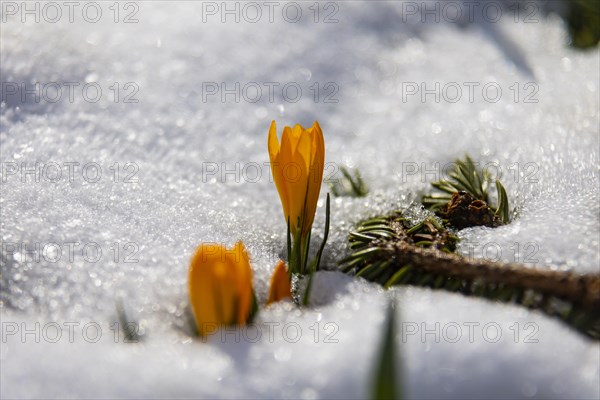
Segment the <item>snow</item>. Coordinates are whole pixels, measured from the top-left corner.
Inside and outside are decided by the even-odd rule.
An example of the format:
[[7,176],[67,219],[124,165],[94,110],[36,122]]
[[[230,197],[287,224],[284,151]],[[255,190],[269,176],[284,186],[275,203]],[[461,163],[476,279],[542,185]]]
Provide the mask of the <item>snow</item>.
[[[187,266],[195,247],[203,241],[231,245],[241,238],[251,252],[255,287],[260,301],[265,302],[269,275],[285,245],[285,225],[275,187],[269,178],[266,136],[272,118],[281,126],[318,120],[325,134],[327,177],[338,177],[337,164],[360,169],[371,191],[365,199],[333,198],[332,229],[324,257],[328,270],[347,253],[346,235],[358,220],[399,208],[423,215],[412,202],[428,189],[436,162],[443,166],[466,153],[499,170],[517,216],[511,224],[497,229],[473,228],[460,232],[462,254],[521,262],[536,268],[570,269],[586,273],[599,272],[599,50],[580,52],[568,48],[565,28],[557,17],[539,15],[536,23],[515,23],[509,14],[493,25],[480,20],[459,24],[403,20],[403,2],[339,2],[338,23],[322,23],[332,9],[321,8],[317,24],[310,3],[300,3],[305,17],[293,24],[276,14],[273,24],[265,16],[258,22],[221,22],[220,15],[204,15],[201,3],[140,2],[135,24],[114,23],[110,3],[101,3],[104,18],[92,24],[75,14],[75,22],[25,22],[10,16],[1,25],[3,102],[0,112],[3,178],[0,202],[2,235],[0,393],[2,398],[347,398],[366,398],[387,304],[394,298],[398,308],[398,343],[402,379],[410,398],[600,398],[600,345],[537,311],[426,289],[403,287],[386,292],[378,286],[331,270],[316,276],[311,308],[302,309],[283,303],[261,310],[254,327],[215,335],[206,343],[191,337],[185,317]],[[64,96],[57,103],[9,94],[5,83],[58,83]],[[115,299],[123,299],[128,316],[140,324],[143,341],[134,345],[114,337]],[[262,88],[262,97],[256,103],[250,90],[236,102],[234,96],[206,95],[211,82]],[[324,222],[324,184],[313,230],[314,248],[320,243]],[[437,103],[434,95],[406,94],[412,83],[430,88],[449,85]],[[79,89],[94,81],[103,89],[99,102],[87,102]],[[304,93],[296,103],[282,97],[281,86],[296,82]],[[498,102],[487,101],[481,89],[489,82],[502,88]],[[34,261],[25,252],[36,244],[47,251]],[[77,82],[72,103],[66,98],[68,82]],[[39,183],[23,171],[38,164]],[[272,101],[268,95],[268,82],[280,83]],[[137,86],[136,103],[122,102]],[[464,96],[451,103],[456,85]],[[119,82],[119,100],[114,102],[114,82]],[[478,82],[471,102],[467,87]],[[338,87],[334,103],[323,102]],[[120,20],[133,9],[121,9]],[[103,175],[93,182],[98,166]],[[462,335],[453,342],[457,325]],[[56,179],[56,162],[63,173]],[[95,343],[97,325],[103,330]],[[320,90],[315,102],[314,83]]]

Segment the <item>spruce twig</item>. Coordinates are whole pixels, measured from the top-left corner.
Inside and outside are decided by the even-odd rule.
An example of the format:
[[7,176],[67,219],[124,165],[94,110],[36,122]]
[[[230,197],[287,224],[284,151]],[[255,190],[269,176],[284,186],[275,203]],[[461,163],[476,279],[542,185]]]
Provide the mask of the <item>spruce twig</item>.
[[460,229],[471,226],[479,226],[483,225],[492,227],[508,223],[510,219],[510,210],[507,192],[499,180],[495,181],[497,193],[497,201],[495,207],[490,204],[488,189],[491,179],[486,170],[477,170],[475,161],[467,154],[464,159],[457,159],[454,163],[455,167],[449,174],[449,178],[430,183],[439,193],[425,195],[422,200],[424,206],[434,212],[451,226],[455,228]]
[[539,268],[531,268],[521,264],[493,262],[481,259],[470,259],[454,253],[458,239],[432,216],[417,224],[412,224],[398,211],[387,217],[379,217],[363,222],[349,237],[351,255],[340,262],[342,271],[379,283],[385,287],[404,284],[440,289],[504,302],[509,302],[540,310],[551,316],[556,316],[581,332],[593,338],[600,339],[600,274],[584,275],[569,271],[557,271]]

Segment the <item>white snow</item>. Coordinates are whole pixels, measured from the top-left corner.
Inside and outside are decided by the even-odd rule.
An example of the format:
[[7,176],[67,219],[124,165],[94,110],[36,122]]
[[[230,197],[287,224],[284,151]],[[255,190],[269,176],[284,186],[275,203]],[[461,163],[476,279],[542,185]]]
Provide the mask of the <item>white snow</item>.
[[[502,171],[502,179],[517,214],[512,224],[496,229],[474,228],[461,231],[461,252],[505,260],[523,262],[532,267],[599,273],[599,49],[583,52],[568,48],[565,28],[557,17],[537,14],[538,23],[516,23],[509,14],[496,23],[421,23],[413,17],[403,21],[403,2],[338,2],[339,9],[320,6],[319,23],[314,22],[313,2],[302,2],[303,18],[294,24],[276,13],[271,24],[266,6],[258,24],[204,13],[201,2],[138,2],[137,23],[114,23],[111,3],[100,2],[104,17],[97,23],[89,23],[76,13],[74,22],[21,21],[19,13],[0,23],[3,100],[0,112],[3,178],[0,201],[2,234],[0,392],[1,398],[363,398],[369,396],[372,367],[379,345],[387,305],[392,298],[398,303],[398,345],[402,380],[410,398],[600,398],[600,346],[559,322],[533,310],[406,286],[385,292],[379,286],[329,270],[317,274],[311,308],[303,309],[284,303],[260,310],[255,327],[215,335],[206,343],[191,336],[184,316],[187,302],[186,273],[191,255],[200,242],[234,243],[242,239],[251,253],[256,293],[264,303],[270,273],[285,246],[285,225],[275,187],[269,178],[266,136],[272,118],[280,126],[319,121],[325,133],[327,176],[338,177],[337,164],[360,169],[371,190],[367,198],[333,198],[332,228],[324,259],[330,270],[347,252],[346,235],[358,220],[399,208],[421,213],[411,202],[430,188],[435,162],[443,166],[466,153]],[[134,345],[114,337],[115,301],[122,297],[129,317],[140,323],[144,340]],[[58,82],[38,101],[9,94],[7,82],[26,84]],[[219,94],[202,98],[208,82],[250,85],[238,103],[230,93],[222,103]],[[313,247],[321,241],[324,222],[325,184],[313,229]],[[432,90],[439,81],[441,98],[405,94],[413,82]],[[80,88],[95,81],[103,89],[99,102],[85,102]],[[292,81],[301,86],[302,95],[298,102],[285,101],[280,88]],[[489,82],[503,90],[497,103],[485,99],[481,89]],[[47,251],[34,261],[25,252],[36,244]],[[46,101],[60,84],[63,96],[56,104]],[[247,101],[256,85],[262,88],[262,97],[255,103]],[[42,175],[37,183],[22,167],[36,168]],[[78,82],[71,103],[65,82]],[[321,20],[333,10],[339,22],[326,24]],[[138,86],[137,103],[122,102]],[[268,82],[278,82],[273,100],[268,97]],[[323,101],[337,86],[336,104]],[[98,342],[92,344],[97,324],[103,329]],[[463,92],[459,101],[452,103],[457,85]],[[119,102],[114,102],[115,82],[119,82]],[[94,183],[95,165],[103,175]],[[132,11],[121,6],[119,19]],[[123,181],[134,171],[136,182]],[[56,179],[56,165],[62,168],[62,176]],[[473,102],[467,97],[475,82]]]

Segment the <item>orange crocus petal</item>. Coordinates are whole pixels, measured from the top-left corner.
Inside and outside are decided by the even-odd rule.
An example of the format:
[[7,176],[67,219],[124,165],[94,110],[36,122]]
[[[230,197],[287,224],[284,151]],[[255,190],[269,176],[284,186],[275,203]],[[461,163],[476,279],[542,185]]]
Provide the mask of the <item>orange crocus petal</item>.
[[298,180],[301,173],[293,158],[294,154],[292,141],[294,140],[290,127],[285,127],[282,135],[280,151],[278,159],[281,170],[281,176],[282,182],[280,190],[284,190],[287,204],[284,204],[284,210],[286,221],[289,217],[290,225],[290,230],[292,235],[296,235],[299,212],[296,199],[297,197],[297,190],[294,186],[294,182]]
[[268,142],[268,146],[269,154],[271,162],[275,161],[280,151],[280,147],[279,142],[277,135],[276,122],[272,121],[269,131]]
[[213,290],[216,286],[211,283],[215,281],[212,272],[212,265],[214,261],[214,255],[220,250],[213,245],[207,244],[203,244],[197,250],[193,258],[189,269],[188,278],[188,289],[191,307],[199,333],[204,336],[211,333],[217,329],[218,323],[216,304],[218,300],[216,295]]
[[306,199],[309,179],[308,161],[307,159],[311,155],[301,150],[310,149],[310,138],[306,135],[301,135],[296,151],[293,153],[292,158],[286,165],[287,169],[284,174],[286,185],[289,189],[289,194],[291,221],[297,224],[299,220],[303,226],[306,222],[307,216],[305,212],[307,197]]
[[242,243],[238,242],[231,251],[218,244],[202,244],[197,250],[191,262],[188,275],[188,287],[190,304],[199,333],[203,336],[209,335],[221,326],[236,324],[242,325],[247,322],[250,312],[253,299],[252,274],[247,254]]
[[245,324],[248,319],[251,309],[253,299],[252,290],[252,273],[248,254],[243,243],[240,241],[235,244],[232,254],[234,258],[237,277],[237,283],[238,305],[236,322],[241,325]]
[[303,226],[303,235],[309,232],[313,222],[323,177],[324,163],[324,142],[321,128],[315,120],[313,127],[308,131],[311,138],[310,159],[309,174],[306,205],[307,203],[307,209],[305,210],[306,222]]
[[234,324],[236,321],[235,316],[236,298],[236,279],[234,267],[229,262],[222,260],[215,263],[212,269],[213,277],[212,283],[213,287],[214,299],[218,323],[227,325]]
[[292,134],[292,151],[296,151],[301,137],[304,135],[305,130],[300,124],[296,124],[291,130]]
[[269,294],[267,304],[268,305],[274,302],[277,302],[285,298],[292,298],[290,280],[286,266],[283,260],[279,260],[272,275],[270,283]]
[[289,203],[288,191],[283,176],[284,166],[281,160],[281,148],[277,136],[276,125],[275,121],[272,121],[269,133],[268,144],[272,174],[282,205],[286,222],[290,214],[289,207],[290,201]]

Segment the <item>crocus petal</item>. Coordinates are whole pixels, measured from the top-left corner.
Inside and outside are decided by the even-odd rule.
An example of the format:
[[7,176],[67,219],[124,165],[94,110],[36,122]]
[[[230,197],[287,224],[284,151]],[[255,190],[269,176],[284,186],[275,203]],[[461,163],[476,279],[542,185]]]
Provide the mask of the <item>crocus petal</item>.
[[277,136],[276,125],[275,121],[272,121],[269,132],[268,143],[272,175],[281,201],[286,221],[289,215],[289,203],[288,192],[283,179],[283,167],[281,159],[281,148]]
[[[236,298],[236,283],[235,266],[225,260],[220,260],[214,264],[214,267],[212,268],[213,278],[212,282],[215,301],[216,312],[219,324],[224,324],[228,325],[235,324],[236,320],[235,316]],[[225,257],[225,252],[221,254]]]
[[242,325],[247,322],[250,312],[253,299],[252,274],[248,257],[243,245],[240,241],[233,249],[229,250],[223,246],[215,244],[202,244],[197,250],[191,262],[188,275],[188,284],[190,304],[199,333],[203,336],[209,335],[221,326],[237,324]]
[[299,138],[299,136],[294,134],[291,128],[287,126],[285,126],[283,130],[281,141],[283,148],[283,143],[286,142],[286,146],[289,147],[289,148],[292,153],[297,145],[297,142]]
[[268,146],[271,163],[272,162],[277,159],[278,153],[279,155],[280,147],[279,142],[277,134],[276,122],[273,120],[270,126],[268,140]]
[[[299,222],[304,226],[306,217],[305,213],[307,189],[308,185],[308,171],[306,158],[310,156],[309,154],[303,154],[297,150],[293,155],[291,161],[286,165],[286,169],[284,173],[284,178],[286,181],[286,185],[289,189],[289,194],[291,219],[294,224]],[[309,139],[305,134],[299,140],[298,148],[303,148],[309,145]]]
[[309,232],[313,222],[323,177],[324,161],[324,142],[322,132],[317,122],[316,121],[310,131],[311,141],[309,174],[307,194],[307,199],[306,201],[307,207],[305,211],[306,217],[306,224],[303,224],[303,235]]
[[296,147],[298,146],[298,142],[304,131],[304,128],[298,124],[296,124],[291,130],[289,126],[286,126],[283,130],[284,135],[287,131],[289,135],[290,141],[291,146],[292,144],[292,152],[296,151]]
[[238,291],[237,320],[236,322],[241,325],[247,321],[250,313],[253,299],[252,290],[252,271],[250,266],[249,257],[244,245],[241,241],[236,243],[232,252],[235,261]]
[[217,315],[216,303],[218,299],[215,292],[214,278],[212,272],[212,268],[214,261],[214,256],[218,251],[213,244],[204,244],[199,247],[194,256],[191,263],[188,276],[188,290],[192,312],[199,332],[204,337],[217,329],[219,322]]
[[279,260],[272,275],[270,283],[269,294],[267,302],[267,305],[281,300],[285,298],[292,298],[290,280],[286,266],[283,260]]
[[286,199],[286,204],[284,204],[284,213],[286,220],[289,218],[291,235],[296,235],[298,219],[301,211],[297,205],[297,200],[298,193],[295,185],[302,173],[300,169],[301,166],[294,162],[294,155],[292,147],[292,132],[290,128],[286,126],[282,136],[280,153],[278,159],[281,170],[281,189],[279,186],[277,191],[284,191],[284,195],[279,194]]

